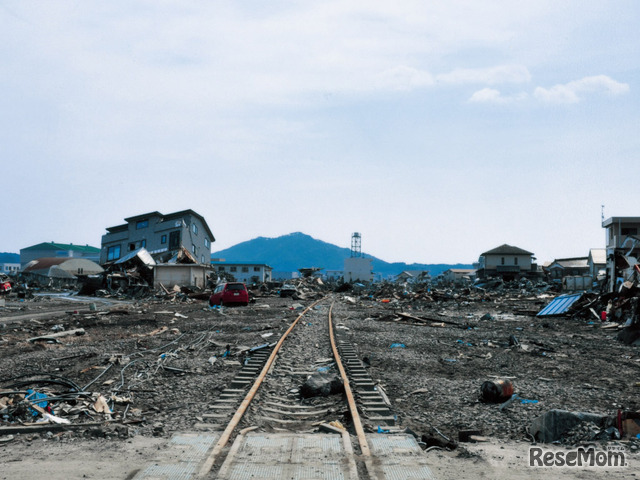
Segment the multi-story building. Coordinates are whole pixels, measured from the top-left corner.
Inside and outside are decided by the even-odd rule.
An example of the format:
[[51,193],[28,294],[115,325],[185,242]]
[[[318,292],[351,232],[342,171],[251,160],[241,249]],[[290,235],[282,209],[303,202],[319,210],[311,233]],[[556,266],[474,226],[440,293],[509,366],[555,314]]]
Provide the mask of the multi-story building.
[[501,277],[506,280],[510,280],[524,276],[532,276],[537,274],[537,264],[533,263],[534,254],[518,247],[505,244],[481,254],[478,263],[478,269],[476,274],[478,278],[497,277]]
[[263,263],[241,262],[212,261],[211,264],[214,268],[217,274],[222,277],[226,274],[230,275],[237,281],[251,284],[252,283],[262,283],[272,281],[272,267]]
[[205,219],[197,213],[190,209],[165,215],[157,211],[131,217],[124,219],[127,223],[105,229],[109,232],[102,236],[100,259],[101,264],[112,262],[131,252],[143,247],[154,257],[168,257],[184,248],[201,264],[208,264],[210,260],[211,244],[215,239]]
[[602,227],[606,229],[606,269],[609,291],[614,291],[618,283],[638,274],[637,262],[640,258],[640,217],[610,217],[602,222]]
[[64,244],[52,242],[47,242],[20,249],[20,264],[22,268],[31,261],[41,258],[81,258],[93,261],[98,263],[100,256],[100,249],[87,245]]

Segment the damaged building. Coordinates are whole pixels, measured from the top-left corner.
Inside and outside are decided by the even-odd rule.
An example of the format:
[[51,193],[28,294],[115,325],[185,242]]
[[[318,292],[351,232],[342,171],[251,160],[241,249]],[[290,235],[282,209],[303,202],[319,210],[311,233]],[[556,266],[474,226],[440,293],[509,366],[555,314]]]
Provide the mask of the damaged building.
[[189,209],[164,215],[157,211],[125,218],[126,223],[105,229],[109,232],[102,236],[100,255],[100,263],[104,264],[113,262],[141,248],[146,249],[157,261],[164,262],[171,261],[172,257],[184,249],[195,259],[196,263],[205,264],[210,263],[211,245],[215,240],[214,236],[205,219],[194,211]]
[[103,272],[103,268],[93,261],[83,258],[41,258],[31,261],[26,265],[21,272],[21,277],[26,280],[52,286],[60,284],[73,283],[81,276],[99,274]]
[[617,286],[627,281],[633,281],[640,276],[640,266],[638,266],[638,260],[640,253],[640,217],[610,217],[602,222],[602,227],[606,229],[606,278],[608,291],[612,292],[616,290]]

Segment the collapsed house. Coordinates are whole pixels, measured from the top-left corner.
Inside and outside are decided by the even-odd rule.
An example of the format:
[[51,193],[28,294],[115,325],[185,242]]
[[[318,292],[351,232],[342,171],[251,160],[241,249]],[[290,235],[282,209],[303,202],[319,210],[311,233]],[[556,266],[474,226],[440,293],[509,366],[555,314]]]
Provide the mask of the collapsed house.
[[74,285],[80,277],[87,275],[93,275],[98,274],[104,271],[102,267],[96,263],[90,260],[81,258],[48,258],[35,259],[27,263],[21,273],[21,279],[27,281],[49,286]]
[[158,290],[166,294],[175,287],[190,287],[198,289],[206,289],[210,274],[214,271],[211,266],[199,264],[194,257],[183,247],[177,251],[170,254],[164,252],[154,255],[150,254],[145,248],[140,248],[114,261],[104,264],[105,270],[102,274],[87,276],[84,281],[80,294],[108,294],[123,295],[137,298],[151,294]]

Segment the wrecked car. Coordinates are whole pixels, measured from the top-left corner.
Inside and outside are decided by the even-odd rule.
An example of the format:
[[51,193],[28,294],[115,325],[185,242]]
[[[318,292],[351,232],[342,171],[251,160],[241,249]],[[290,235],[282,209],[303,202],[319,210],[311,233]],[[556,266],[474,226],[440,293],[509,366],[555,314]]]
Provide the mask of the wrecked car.
[[234,304],[245,305],[245,306],[249,304],[249,294],[245,284],[240,282],[232,282],[218,285],[214,290],[209,300],[209,306],[220,305],[229,305]]

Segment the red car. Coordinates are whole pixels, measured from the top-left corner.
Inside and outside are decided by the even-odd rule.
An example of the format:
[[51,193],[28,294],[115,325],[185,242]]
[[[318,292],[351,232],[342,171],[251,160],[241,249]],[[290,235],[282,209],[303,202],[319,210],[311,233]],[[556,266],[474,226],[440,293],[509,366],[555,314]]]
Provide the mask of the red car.
[[209,302],[210,306],[219,305],[228,305],[233,304],[248,305],[249,301],[249,296],[245,283],[235,282],[233,283],[225,283],[217,286],[210,297]]
[[0,275],[0,294],[9,294],[12,289],[12,287],[8,277],[4,275]]

